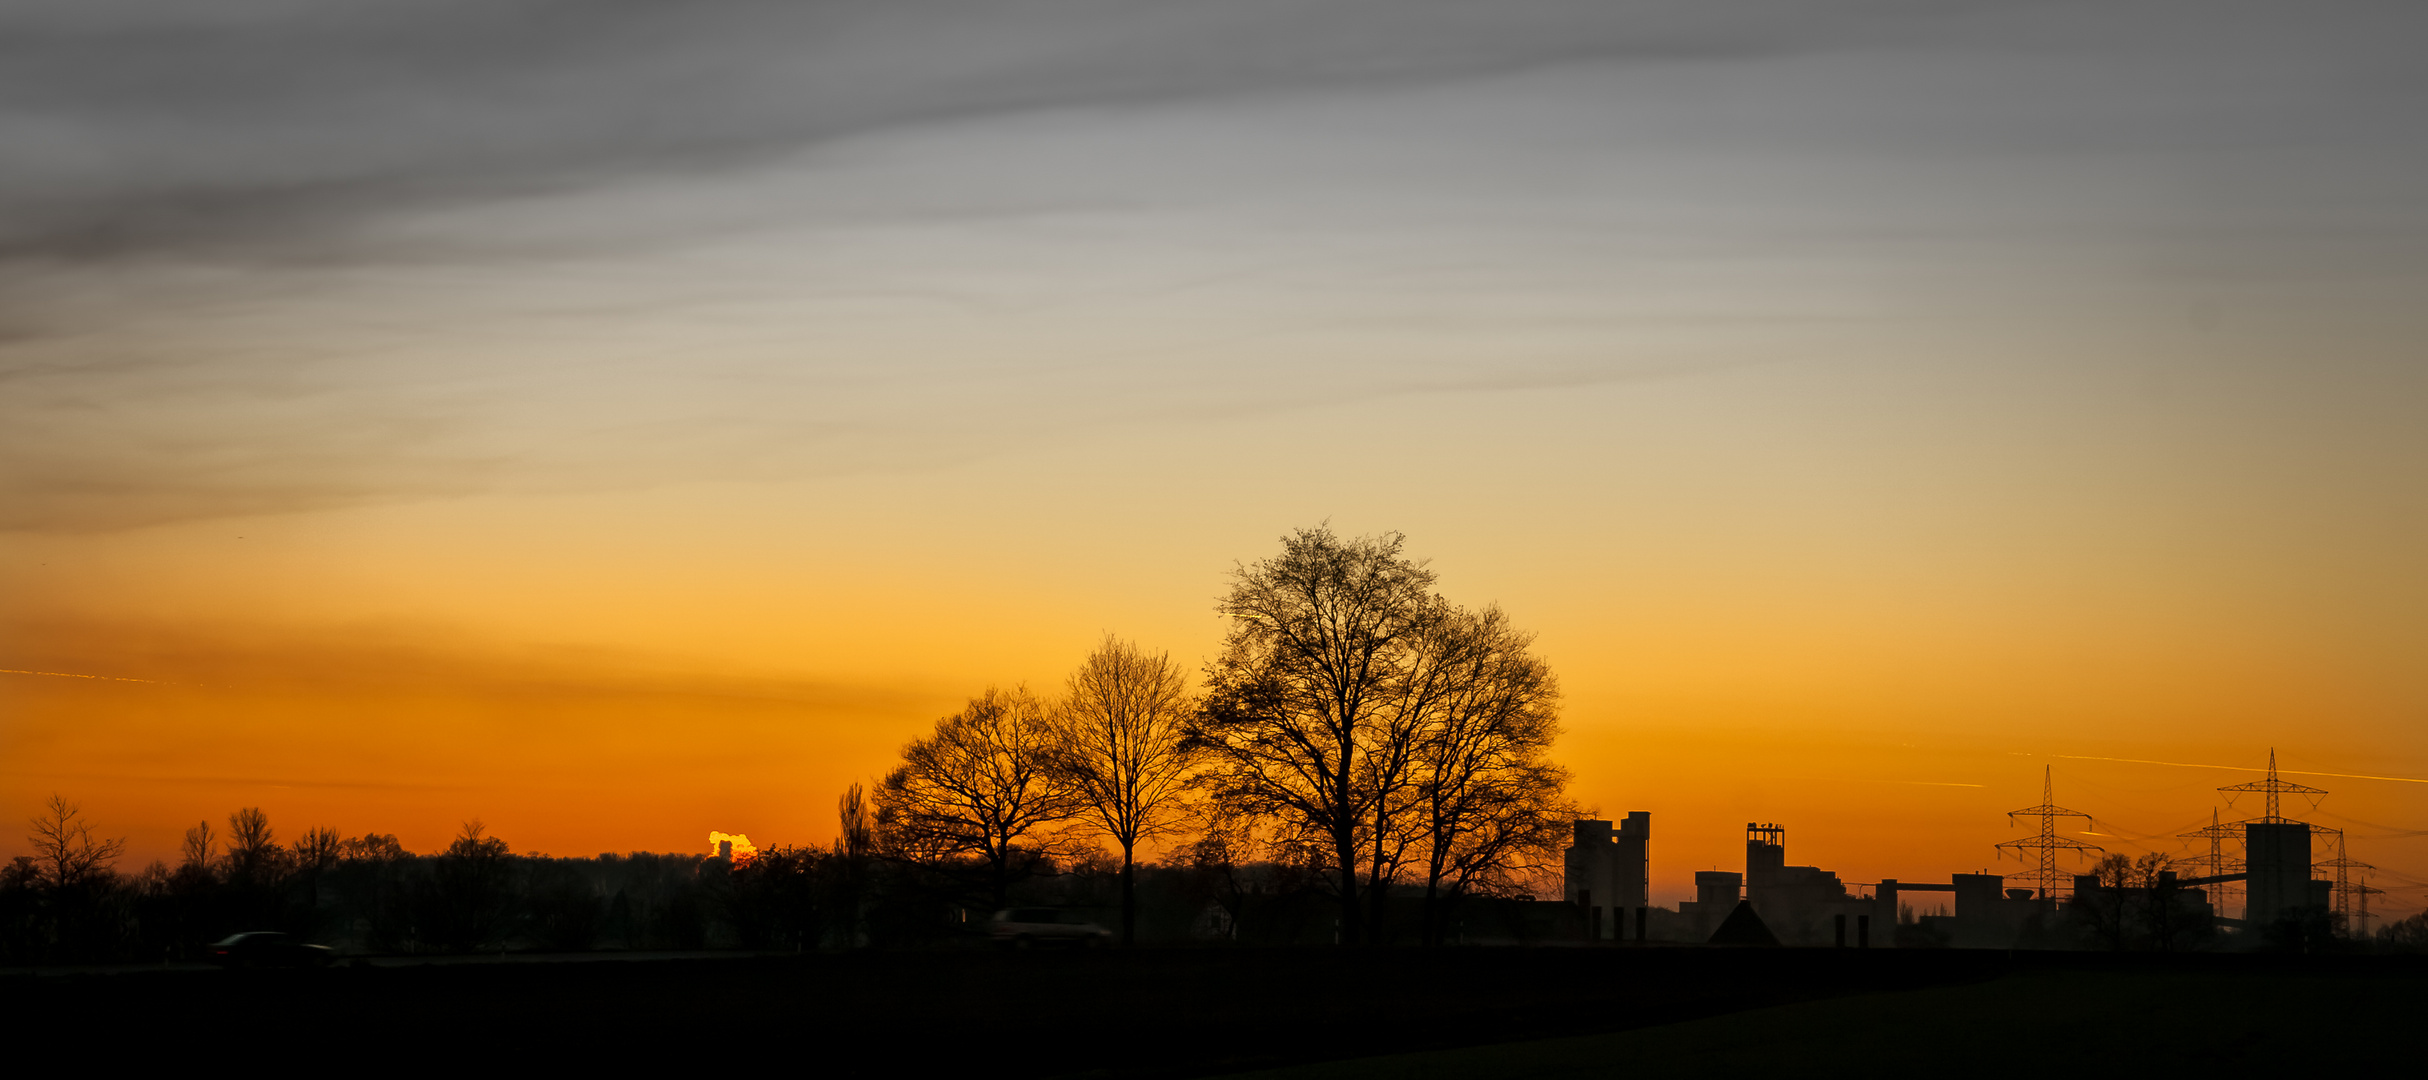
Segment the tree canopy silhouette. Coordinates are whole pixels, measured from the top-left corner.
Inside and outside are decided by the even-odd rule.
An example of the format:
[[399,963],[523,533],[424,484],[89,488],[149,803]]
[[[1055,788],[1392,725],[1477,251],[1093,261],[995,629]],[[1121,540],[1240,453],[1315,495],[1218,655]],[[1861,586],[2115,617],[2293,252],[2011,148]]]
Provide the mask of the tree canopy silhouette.
[[1546,662],[1530,653],[1532,635],[1515,629],[1496,606],[1477,613],[1450,611],[1434,622],[1426,636],[1427,669],[1445,685],[1434,695],[1416,744],[1412,771],[1416,826],[1425,855],[1426,940],[1440,941],[1447,904],[1480,887],[1506,887],[1507,876],[1558,850],[1579,811],[1562,796],[1569,774],[1547,758],[1557,732],[1558,685]]
[[1554,840],[1566,774],[1547,762],[1558,690],[1546,666],[1526,652],[1531,641],[1495,609],[1466,613],[1430,592],[1436,576],[1421,562],[1405,556],[1399,533],[1345,539],[1320,526],[1285,537],[1281,555],[1239,568],[1216,610],[1234,619],[1220,656],[1207,668],[1207,698],[1195,734],[1219,762],[1208,779],[1226,808],[1272,821],[1280,840],[1323,862],[1340,895],[1343,941],[1379,940],[1387,893],[1413,859],[1422,859],[1429,895],[1458,894]]
[[27,837],[35,852],[33,859],[44,883],[58,890],[70,889],[107,876],[116,860],[124,854],[125,840],[97,838],[89,821],[82,816],[81,807],[54,793],[45,805],[43,813],[31,820],[33,830]]
[[903,748],[903,763],[884,778],[875,795],[880,842],[892,856],[931,862],[976,856],[986,868],[990,903],[1002,908],[1015,870],[1016,846],[1026,839],[1035,848],[1043,828],[1069,820],[1084,808],[1065,772],[1058,764],[1056,733],[1044,706],[1022,686],[1008,691],[990,688],[955,714],[939,720],[932,734]]
[[1181,821],[1191,768],[1201,749],[1188,738],[1192,708],[1184,672],[1164,653],[1149,654],[1135,645],[1109,636],[1069,677],[1065,699],[1054,712],[1056,760],[1087,822],[1121,849],[1122,944],[1134,943],[1136,920],[1136,849],[1140,840],[1167,832]]

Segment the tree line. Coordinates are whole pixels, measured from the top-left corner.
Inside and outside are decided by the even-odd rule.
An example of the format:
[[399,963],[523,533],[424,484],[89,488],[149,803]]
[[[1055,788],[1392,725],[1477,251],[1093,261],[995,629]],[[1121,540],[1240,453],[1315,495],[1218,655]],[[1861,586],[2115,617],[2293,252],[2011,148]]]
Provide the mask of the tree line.
[[517,854],[474,820],[437,853],[409,853],[395,836],[375,833],[343,838],[331,828],[313,828],[284,843],[260,808],[242,808],[227,816],[224,831],[207,820],[186,831],[178,862],[158,861],[130,874],[115,870],[124,842],[97,838],[79,806],[54,795],[29,837],[36,852],[0,867],[0,963],[143,962],[199,958],[203,945],[236,931],[277,930],[366,952],[413,953],[476,951],[505,945],[571,951],[606,945],[633,948],[701,948],[709,942],[730,885],[701,873],[705,856],[646,854],[576,859]]
[[1195,679],[1169,656],[1108,636],[1051,695],[989,687],[904,748],[900,762],[867,790],[856,784],[840,798],[838,838],[827,848],[778,847],[736,862],[697,855],[628,855],[569,860],[517,854],[474,821],[442,851],[415,855],[390,836],[312,828],[284,843],[256,807],[187,830],[179,863],[117,873],[124,842],[97,838],[77,807],[56,797],[28,839],[36,850],[0,871],[0,956],[12,962],[185,956],[225,931],[277,928],[379,951],[456,951],[494,947],[797,948],[914,942],[956,932],[1016,899],[1118,907],[1122,941],[1137,939],[1142,891],[1157,902],[1160,932],[1238,936],[1245,926],[1271,940],[1388,941],[1393,892],[1417,895],[1422,941],[1443,941],[1463,900],[1515,893],[1552,861],[1574,811],[1563,796],[1568,774],[1548,759],[1557,728],[1558,684],[1522,633],[1497,608],[1461,609],[1433,593],[1434,573],[1404,553],[1402,536],[1342,538],[1319,526],[1285,538],[1280,555],[1236,568],[1217,610],[1230,621],[1220,652]]
[[[409,853],[393,836],[312,828],[284,843],[257,807],[187,829],[179,862],[118,873],[125,842],[99,837],[78,807],[55,795],[27,838],[35,851],[0,868],[0,964],[177,958],[230,931],[278,929],[371,952],[739,948],[774,950],[911,945],[972,934],[988,913],[1019,903],[1117,911],[1121,942],[1207,937],[1275,943],[1440,944],[1458,935],[1463,912],[1499,910],[1503,939],[1541,929],[1487,902],[1549,891],[1576,808],[1551,753],[1558,732],[1558,683],[1526,634],[1496,608],[1464,609],[1434,593],[1435,574],[1394,535],[1344,538],[1318,526],[1285,536],[1279,555],[1236,567],[1215,609],[1229,622],[1219,652],[1193,676],[1169,656],[1108,635],[1049,695],[990,686],[903,748],[899,762],[872,785],[841,793],[836,840],[826,847],[778,847],[739,858],[638,853],[579,859],[517,854],[475,820],[437,853]],[[2165,887],[2163,857],[2106,861],[2070,913],[2086,939],[2115,949],[2196,947],[2208,925]],[[2428,946],[2428,914],[2385,927],[2379,945],[2413,952]]]

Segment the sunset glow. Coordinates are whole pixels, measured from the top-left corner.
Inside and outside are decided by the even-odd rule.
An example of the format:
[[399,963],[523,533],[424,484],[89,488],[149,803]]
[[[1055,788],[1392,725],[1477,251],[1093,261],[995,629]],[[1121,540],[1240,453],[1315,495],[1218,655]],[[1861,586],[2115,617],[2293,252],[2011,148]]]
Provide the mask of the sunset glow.
[[745,835],[710,831],[709,836],[709,852],[711,856],[728,857],[738,866],[749,863],[757,854],[757,849]]
[[2428,906],[2428,139],[2415,36],[2167,2],[2089,20],[1990,4],[1884,24],[1654,4],[1626,18],[1558,4],[1486,21],[1372,5],[1146,4],[1068,18],[880,4],[843,32],[757,9],[712,24],[567,26],[551,48],[398,80],[376,56],[402,30],[313,23],[312,65],[270,66],[243,19],[166,14],[197,41],[136,83],[100,28],[58,31],[92,58],[42,70],[1,182],[0,473],[0,812],[23,822],[58,792],[127,844],[122,870],[178,861],[185,829],[259,806],[286,841],[317,825],[437,852],[473,817],[520,853],[735,852],[832,845],[839,797],[988,685],[1051,693],[1108,632],[1201,670],[1222,643],[1225,575],[1300,527],[1405,535],[1456,604],[1501,606],[1558,676],[1569,794],[1604,817],[1650,811],[1654,900],[1689,899],[1695,871],[1742,866],[1744,821],[1784,823],[1789,858],[1861,882],[1991,870],[2044,775],[2111,850],[2172,852],[2268,760],[2333,794],[2303,814],[2347,833],[2390,915]]

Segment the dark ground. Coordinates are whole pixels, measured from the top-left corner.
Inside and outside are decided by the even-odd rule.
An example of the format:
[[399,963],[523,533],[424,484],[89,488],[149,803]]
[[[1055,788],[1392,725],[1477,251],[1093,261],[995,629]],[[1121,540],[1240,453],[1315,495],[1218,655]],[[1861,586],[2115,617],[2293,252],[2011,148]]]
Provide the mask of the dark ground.
[[1928,951],[1474,948],[1438,951],[1156,950],[1134,954],[931,952],[565,963],[464,963],[280,973],[168,971],[0,976],[0,1017],[20,1049],[73,1032],[94,1055],[188,1058],[250,1043],[331,1063],[455,1053],[468,1066],[497,1054],[570,1060],[678,1057],[733,1066],[771,1054],[812,1072],[852,1075],[1193,1076],[1317,1062],[1288,1076],[1514,1076],[1853,1074],[1891,1065],[1999,1075],[2166,1070],[2170,1064],[2428,1062],[2428,964],[2397,957],[2129,956]]

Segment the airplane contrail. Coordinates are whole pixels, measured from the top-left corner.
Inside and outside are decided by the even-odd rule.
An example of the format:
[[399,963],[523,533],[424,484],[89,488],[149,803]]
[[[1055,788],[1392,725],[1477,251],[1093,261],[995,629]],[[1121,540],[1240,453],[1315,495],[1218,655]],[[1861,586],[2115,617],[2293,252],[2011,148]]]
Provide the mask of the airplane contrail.
[[[2249,772],[2262,771],[2249,766],[2234,766],[2086,755],[2054,754],[2019,754],[2016,756],[2032,756],[2079,760],[2090,760]],[[2279,768],[2279,774],[2306,775],[2428,784],[2428,779],[2406,777],[2288,769]]]
[[74,673],[13,669],[0,669],[0,673],[73,678],[93,680],[156,684],[156,680]]

